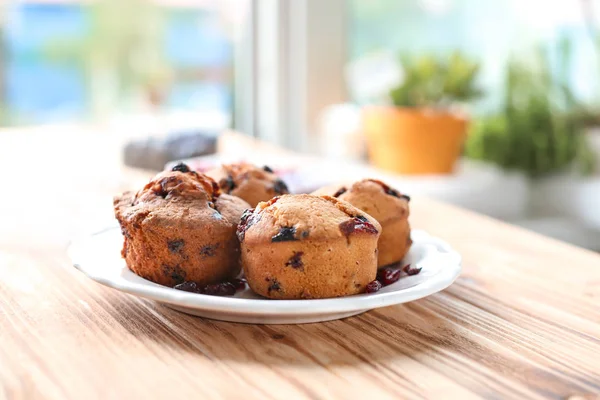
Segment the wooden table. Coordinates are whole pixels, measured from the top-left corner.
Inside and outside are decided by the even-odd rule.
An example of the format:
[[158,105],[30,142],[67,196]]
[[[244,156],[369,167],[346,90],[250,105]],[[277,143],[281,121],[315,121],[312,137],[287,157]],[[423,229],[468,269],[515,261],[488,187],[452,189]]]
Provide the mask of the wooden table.
[[[213,321],[188,316],[147,301],[98,285],[71,268],[62,246],[22,247],[0,240],[0,399],[37,398],[65,399],[154,398],[319,399],[384,398],[596,398],[600,392],[600,256],[463,210],[426,199],[412,199],[412,225],[448,240],[464,257],[464,272],[454,285],[443,292],[412,303],[384,308],[340,321],[296,326],[256,326]],[[40,200],[52,198],[50,193],[40,194]],[[78,191],[78,184],[63,190]],[[6,213],[27,211],[10,209]]]

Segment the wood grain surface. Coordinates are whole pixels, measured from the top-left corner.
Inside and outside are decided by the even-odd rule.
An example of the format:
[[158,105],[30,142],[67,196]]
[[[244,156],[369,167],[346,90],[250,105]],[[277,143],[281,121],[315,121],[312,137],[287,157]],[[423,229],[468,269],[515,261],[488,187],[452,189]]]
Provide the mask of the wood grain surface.
[[[104,130],[94,135],[89,129],[59,127],[0,133],[0,169],[14,172],[4,174],[0,203],[0,399],[218,399],[396,399],[400,398],[461,399],[598,399],[600,392],[600,256],[464,210],[413,196],[411,219],[414,227],[423,229],[450,242],[464,256],[463,273],[456,283],[443,292],[412,303],[384,308],[340,321],[294,326],[258,326],[212,321],[184,315],[164,307],[96,284],[71,267],[65,253],[66,239],[77,231],[75,222],[100,223],[111,217],[111,195],[148,179],[120,170],[118,152],[122,131],[109,138]],[[22,154],[30,154],[34,142],[35,162],[21,163]]]
[[464,272],[454,285],[440,293],[412,303],[384,308],[340,321],[296,326],[256,326],[206,320],[181,314],[157,304],[101,287],[72,268],[63,252],[38,253],[34,255],[0,252],[0,398],[102,399],[113,398],[183,398],[316,399],[377,398],[593,398],[600,393],[600,256],[442,203],[417,198],[413,200],[413,225],[445,238],[464,255]]

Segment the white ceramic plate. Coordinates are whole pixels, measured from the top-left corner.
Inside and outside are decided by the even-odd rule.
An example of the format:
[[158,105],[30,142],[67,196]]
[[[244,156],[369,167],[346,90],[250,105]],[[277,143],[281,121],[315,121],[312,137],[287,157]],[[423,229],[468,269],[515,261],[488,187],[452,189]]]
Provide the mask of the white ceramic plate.
[[403,303],[419,299],[445,289],[457,278],[461,270],[461,256],[446,243],[422,231],[416,230],[412,232],[413,245],[403,264],[417,265],[423,269],[419,274],[411,276],[403,276],[399,281],[381,289],[378,293],[357,295],[331,299],[297,300],[270,300],[259,297],[248,289],[238,293],[233,297],[221,297],[188,293],[153,283],[136,275],[129,270],[120,255],[123,240],[119,228],[110,228],[75,242],[69,247],[69,254],[75,267],[92,279],[102,284],[124,292],[160,302],[171,308],[190,314],[213,319],[236,322],[264,324],[292,324],[318,322],[343,318],[359,314],[371,309]]

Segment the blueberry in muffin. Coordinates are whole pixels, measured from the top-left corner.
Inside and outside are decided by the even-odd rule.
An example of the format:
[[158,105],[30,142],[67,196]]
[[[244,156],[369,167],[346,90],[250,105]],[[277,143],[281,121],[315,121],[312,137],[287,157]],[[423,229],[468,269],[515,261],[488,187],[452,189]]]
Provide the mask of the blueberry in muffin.
[[248,163],[236,163],[234,164],[225,164],[218,168],[206,172],[207,175],[217,181],[222,192],[236,196],[241,198],[254,207],[261,201],[266,201],[276,196],[289,193],[287,185],[279,178],[274,173],[272,169],[268,166],[258,167]]

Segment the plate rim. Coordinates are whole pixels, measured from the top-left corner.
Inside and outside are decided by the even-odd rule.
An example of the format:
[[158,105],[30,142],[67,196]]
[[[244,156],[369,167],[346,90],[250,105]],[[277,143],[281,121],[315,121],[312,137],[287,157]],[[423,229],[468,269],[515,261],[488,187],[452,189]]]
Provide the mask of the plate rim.
[[172,304],[182,307],[228,313],[269,315],[273,316],[282,314],[293,315],[329,314],[373,309],[417,300],[444,290],[456,280],[462,271],[462,257],[446,242],[420,229],[414,229],[411,233],[433,242],[446,253],[455,258],[452,264],[446,263],[442,269],[430,278],[413,286],[395,291],[371,294],[363,294],[333,298],[319,299],[284,300],[268,299],[252,299],[212,296],[185,292],[154,283],[139,277],[143,281],[137,282],[119,280],[93,273],[82,265],[84,256],[78,254],[78,249],[97,236],[118,230],[118,226],[111,226],[72,241],[68,246],[67,253],[75,268],[89,278],[105,286],[133,295],[163,303]]

